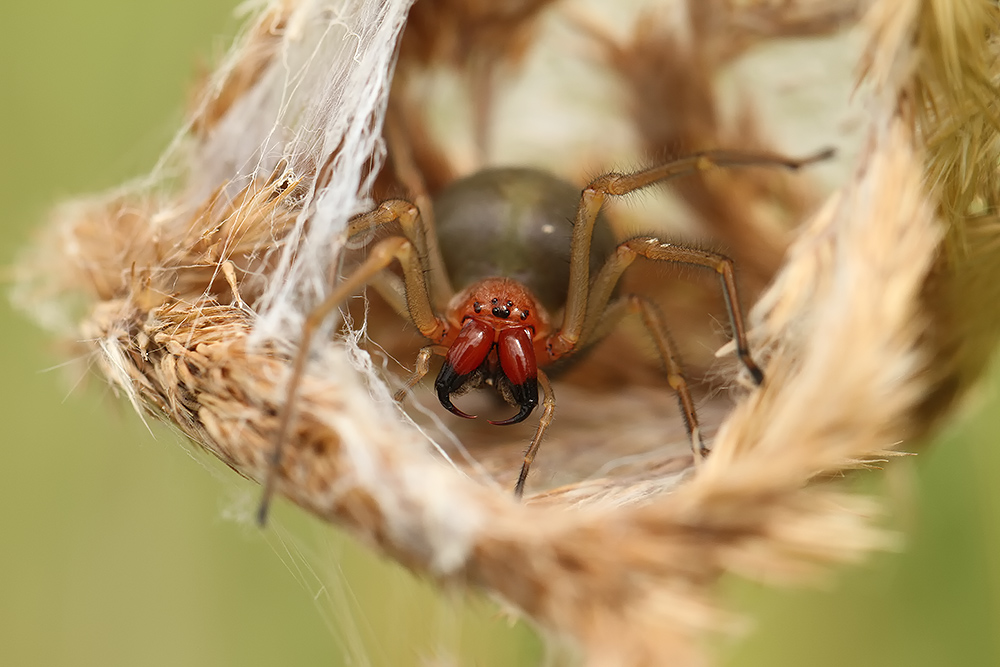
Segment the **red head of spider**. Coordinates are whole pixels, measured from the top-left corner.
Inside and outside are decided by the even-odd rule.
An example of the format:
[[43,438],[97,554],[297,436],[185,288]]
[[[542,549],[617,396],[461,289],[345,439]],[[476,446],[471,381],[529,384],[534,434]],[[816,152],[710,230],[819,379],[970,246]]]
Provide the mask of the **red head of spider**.
[[439,400],[444,407],[454,414],[466,418],[474,418],[453,405],[450,396],[487,384],[493,385],[509,403],[518,406],[519,412],[507,420],[489,422],[495,425],[516,424],[527,418],[538,404],[537,372],[539,354],[544,354],[544,339],[549,332],[548,318],[534,296],[525,286],[510,278],[488,278],[474,284],[457,294],[450,304],[447,317],[451,330],[446,340],[450,345],[435,385]]

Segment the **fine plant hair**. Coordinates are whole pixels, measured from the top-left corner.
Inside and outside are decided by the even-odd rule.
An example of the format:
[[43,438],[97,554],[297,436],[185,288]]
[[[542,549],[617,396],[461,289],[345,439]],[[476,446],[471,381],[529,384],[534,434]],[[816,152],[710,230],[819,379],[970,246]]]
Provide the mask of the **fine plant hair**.
[[[15,299],[43,326],[79,346],[138,411],[166,419],[244,478],[264,481],[304,319],[356,262],[360,249],[343,247],[347,221],[387,196],[405,196],[423,207],[443,184],[505,154],[500,106],[539,53],[553,49],[587,67],[584,79],[617,91],[618,115],[604,135],[630,138],[633,162],[712,147],[773,150],[766,124],[746,94],[728,107],[718,96],[717,79],[747,48],[789,36],[821,36],[852,27],[866,36],[855,61],[865,129],[836,189],[825,196],[808,175],[756,169],[714,170],[677,181],[673,196],[741,268],[754,353],[766,371],[764,385],[754,388],[712,329],[717,293],[696,286],[679,290],[656,269],[637,263],[625,286],[662,300],[692,375],[714,386],[698,405],[712,439],[710,456],[696,466],[664,377],[626,330],[612,335],[557,381],[557,418],[536,459],[536,482],[521,504],[509,492],[527,439],[523,431],[448,422],[444,431],[419,406],[406,412],[391,399],[396,385],[420,344],[375,296],[345,304],[351,327],[332,317],[312,346],[293,410],[294,424],[277,477],[277,494],[435,581],[487,592],[508,602],[550,634],[575,642],[586,665],[703,664],[703,635],[740,626],[715,596],[715,583],[729,573],[777,585],[805,582],[827,565],[853,561],[896,541],[877,525],[880,504],[831,479],[917,446],[977,380],[996,342],[1000,310],[975,306],[1000,299],[1000,196],[996,53],[998,12],[994,4],[972,0],[896,0],[760,3],[684,0],[641,8],[632,28],[621,32],[572,3],[521,0],[496,10],[491,2],[421,0],[412,8],[413,30],[403,33],[411,3],[404,0],[275,0],[256,13],[221,66],[201,84],[185,125],[150,175],[109,193],[64,204],[20,263]],[[576,162],[554,149],[537,161],[582,186],[603,137],[576,133]],[[446,79],[466,93],[463,110],[441,123],[434,85]],[[553,117],[553,104],[542,97],[532,112],[554,137],[575,122],[569,107]],[[637,212],[617,203],[609,210],[620,233]],[[822,146],[781,147],[800,156]]]

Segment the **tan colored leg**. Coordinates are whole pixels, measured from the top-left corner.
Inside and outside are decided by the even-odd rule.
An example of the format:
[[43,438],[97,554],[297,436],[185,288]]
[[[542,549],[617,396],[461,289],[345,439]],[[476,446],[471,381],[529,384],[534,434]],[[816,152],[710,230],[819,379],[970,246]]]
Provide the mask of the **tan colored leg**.
[[641,237],[621,243],[616,252],[604,265],[594,280],[588,305],[588,317],[582,330],[589,335],[594,329],[622,272],[639,256],[652,260],[697,266],[714,270],[719,277],[727,310],[732,328],[738,356],[757,385],[761,384],[764,378],[763,373],[750,354],[736,284],[732,259],[711,251],[665,243],[651,237]]
[[[423,264],[419,254],[419,245],[414,239],[420,235],[421,226],[419,212],[415,205],[405,200],[388,200],[379,205],[375,210],[357,217],[349,223],[348,238],[352,239],[398,220],[409,243],[409,250],[405,250],[406,258],[400,257],[400,263],[403,268],[407,309],[411,320],[425,337],[435,342],[439,341],[446,325],[435,315],[428,291]],[[358,289],[372,280],[374,274],[355,288]],[[390,305],[395,301],[390,298]]]
[[448,347],[437,345],[423,347],[419,352],[416,361],[414,373],[408,378],[403,387],[394,394],[394,400],[401,403],[405,398],[408,392],[428,374],[430,359],[434,354],[441,356],[445,356],[448,351]]
[[409,319],[409,309],[407,303],[405,285],[403,279],[391,272],[385,271],[373,276],[369,284],[403,320]]
[[[435,316],[428,301],[421,266],[412,242],[400,237],[389,237],[375,245],[366,259],[354,272],[338,285],[323,302],[309,313],[303,325],[301,338],[288,382],[275,442],[270,458],[257,518],[260,525],[265,525],[270,502],[273,495],[285,445],[290,436],[294,420],[295,405],[301,380],[310,351],[312,338],[328,315],[394,261],[398,261],[403,267],[412,315],[417,312],[421,318],[414,317],[414,322],[426,337],[441,337],[447,329],[447,324]],[[406,213],[405,205],[414,208],[408,202],[388,202],[369,215],[373,217],[395,215],[398,211],[392,207],[397,206]]]
[[526,480],[531,466],[539,447],[544,434],[554,417],[555,399],[551,384],[546,374],[539,368],[537,378],[544,393],[543,410],[536,432],[525,454],[521,470],[513,493],[517,499],[522,497]]
[[719,167],[754,166],[780,166],[795,169],[832,156],[832,151],[828,150],[797,160],[775,154],[719,150],[701,152],[632,174],[609,173],[594,180],[583,190],[576,216],[571,244],[569,288],[563,323],[551,338],[550,353],[555,359],[564,356],[574,349],[579,342],[587,315],[589,296],[589,257],[594,223],[607,195],[620,196],[684,174]]
[[660,309],[648,298],[635,294],[622,297],[603,310],[603,314],[594,332],[598,336],[602,336],[615,326],[627,315],[638,315],[655,346],[666,371],[669,384],[677,396],[679,405],[691,443],[692,451],[697,462],[707,451],[702,438],[696,409],[680,360],[665,324],[665,319]]

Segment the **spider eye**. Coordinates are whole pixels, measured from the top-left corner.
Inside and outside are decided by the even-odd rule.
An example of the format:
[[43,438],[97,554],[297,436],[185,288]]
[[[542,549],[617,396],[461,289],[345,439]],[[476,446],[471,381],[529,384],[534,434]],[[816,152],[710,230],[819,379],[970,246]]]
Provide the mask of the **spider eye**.
[[483,305],[478,302],[474,302],[473,306],[474,308],[474,312],[478,314],[479,313],[481,312],[482,306]]
[[528,315],[529,317],[529,312],[528,310],[524,310],[523,312],[522,310],[521,317],[522,321],[527,319]]

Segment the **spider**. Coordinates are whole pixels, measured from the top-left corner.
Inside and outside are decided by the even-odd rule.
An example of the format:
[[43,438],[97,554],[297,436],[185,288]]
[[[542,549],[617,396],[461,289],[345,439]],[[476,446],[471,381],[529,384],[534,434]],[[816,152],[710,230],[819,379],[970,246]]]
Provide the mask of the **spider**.
[[[636,258],[704,267],[718,274],[735,342],[736,354],[756,385],[764,383],[764,373],[751,356],[736,286],[733,260],[717,252],[664,242],[652,236],[638,236],[616,243],[600,211],[607,196],[622,196],[681,175],[710,168],[761,165],[796,169],[831,156],[830,149],[798,160],[774,154],[716,150],[697,153],[630,174],[609,173],[592,180],[582,191],[546,172],[527,168],[489,168],[451,184],[435,200],[436,229],[424,223],[416,205],[406,200],[389,200],[350,221],[347,232],[348,241],[359,239],[391,223],[398,223],[402,233],[376,241],[365,258],[306,319],[288,387],[258,517],[264,524],[282,452],[291,430],[293,407],[313,336],[327,316],[367,284],[377,288],[401,316],[410,320],[430,343],[418,352],[414,371],[394,397],[398,402],[429,373],[433,355],[445,358],[433,386],[442,407],[461,418],[475,418],[453,405],[452,396],[488,384],[519,411],[511,417],[489,423],[500,426],[523,422],[539,405],[539,386],[543,393],[541,418],[525,453],[513,494],[519,499],[543,436],[553,419],[556,402],[551,382],[544,369],[565,361],[606,334],[626,315],[639,316],[666,370],[667,382],[676,394],[696,459],[706,453],[695,405],[659,309],[650,299],[637,294],[617,295],[616,286],[622,274]],[[435,310],[432,294],[447,293],[449,282],[459,285],[442,313]],[[387,269],[396,261],[402,268],[402,280]],[[447,267],[447,278],[435,267]]]

